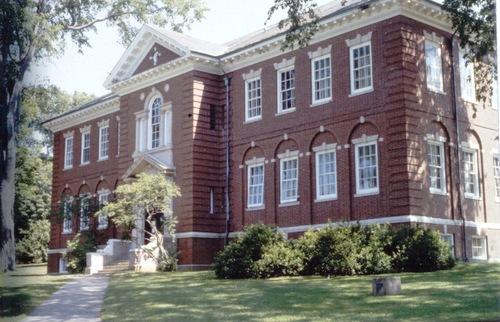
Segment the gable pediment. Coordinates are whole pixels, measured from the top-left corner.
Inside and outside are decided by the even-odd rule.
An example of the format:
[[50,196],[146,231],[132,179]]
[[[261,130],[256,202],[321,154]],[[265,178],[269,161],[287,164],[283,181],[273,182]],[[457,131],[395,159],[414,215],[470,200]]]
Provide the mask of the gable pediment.
[[139,74],[145,71],[160,65],[161,65],[172,61],[182,56],[177,52],[175,52],[155,42],[150,49],[143,58],[142,62],[140,62],[138,66],[132,74],[132,76]]
[[104,87],[109,88],[115,84],[128,79],[136,75],[177,59],[191,55],[191,52],[188,47],[180,43],[166,33],[155,29],[147,25],[144,25],[119,60],[104,83]]
[[129,167],[122,177],[123,180],[126,181],[132,180],[140,173],[149,173],[151,174],[159,172],[172,176],[175,172],[175,168],[166,164],[153,156],[148,154],[140,154],[134,158],[133,164]]

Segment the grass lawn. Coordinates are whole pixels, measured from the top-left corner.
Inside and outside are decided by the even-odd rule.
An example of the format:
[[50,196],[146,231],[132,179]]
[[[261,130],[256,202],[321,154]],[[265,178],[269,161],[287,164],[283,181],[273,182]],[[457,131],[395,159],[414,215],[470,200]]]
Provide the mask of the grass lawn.
[[15,271],[2,274],[1,282],[2,290],[0,301],[0,313],[1,321],[19,321],[25,318],[29,313],[63,285],[71,280],[73,276],[63,275],[47,275],[47,267],[44,263],[43,265],[25,265],[17,266]]
[[371,276],[337,277],[308,277],[278,278],[266,280],[216,280],[213,272],[137,273],[129,272],[113,275],[107,291],[101,316],[104,321],[281,321],[496,321],[500,319],[500,264],[461,263],[452,270],[427,273],[401,273],[402,295],[376,297],[371,295]]

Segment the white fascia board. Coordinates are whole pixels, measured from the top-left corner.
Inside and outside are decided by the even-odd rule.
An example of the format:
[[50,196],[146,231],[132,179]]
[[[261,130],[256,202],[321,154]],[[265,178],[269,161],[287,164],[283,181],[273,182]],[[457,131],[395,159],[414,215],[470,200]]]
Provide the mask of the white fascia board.
[[[320,23],[320,29],[309,43],[309,47],[313,47],[316,44],[334,37],[401,15],[448,32],[452,33],[451,24],[444,13],[437,4],[425,1],[417,0],[386,0],[388,1],[374,2],[370,3],[368,8],[360,11],[358,7],[353,7],[351,10],[339,13],[323,19]],[[222,56],[221,61],[226,72],[232,72],[281,55],[286,54],[280,49],[285,39],[285,35],[281,33],[264,41],[242,49],[238,49]]]
[[111,100],[103,102],[63,115],[43,124],[48,129],[53,133],[58,132],[77,125],[83,124],[87,122],[110,114],[119,111],[120,105],[120,97],[116,97]]
[[218,59],[192,56],[188,58],[185,57],[169,63],[161,65],[153,69],[149,70],[125,80],[112,85],[110,89],[115,93],[119,95],[123,95],[128,94],[170,79],[195,70],[217,75],[223,75],[223,70],[218,65]]

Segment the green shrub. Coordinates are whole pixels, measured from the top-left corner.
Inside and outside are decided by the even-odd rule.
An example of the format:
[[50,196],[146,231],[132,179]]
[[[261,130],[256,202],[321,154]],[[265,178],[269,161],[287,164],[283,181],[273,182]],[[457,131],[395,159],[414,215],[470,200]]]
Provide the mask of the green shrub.
[[68,241],[67,245],[71,250],[71,252],[67,254],[68,258],[68,263],[67,268],[69,272],[75,274],[79,273],[83,273],[86,267],[86,253],[91,252],[95,252],[97,244],[96,243],[95,233],[90,230],[77,233],[73,239]]
[[281,240],[276,243],[269,245],[264,251],[261,258],[255,264],[254,268],[258,277],[266,278],[284,276],[299,276],[303,269],[304,257],[304,253],[295,245],[297,241],[289,240]]
[[221,252],[216,255],[213,266],[215,273],[218,278],[254,278],[259,277],[259,273],[255,263],[261,259],[266,249],[277,243],[284,242],[284,235],[277,233],[277,227],[260,224],[255,224],[244,229],[244,234],[240,235],[233,241]]
[[386,249],[387,253],[391,254],[393,258],[393,264],[395,271],[400,272],[406,271],[409,272],[425,272],[452,268],[456,262],[449,250],[448,246],[440,237],[437,231],[429,229],[425,229],[420,226],[415,227],[405,226],[392,229],[391,233],[392,237],[392,241]]
[[347,275],[381,273],[390,271],[391,267],[390,257],[384,251],[384,242],[387,237],[385,226],[381,226],[375,225],[363,227],[359,225],[350,226],[348,225],[342,225],[338,227],[331,226],[315,231],[308,231],[300,240],[301,250],[303,251],[305,260],[303,274],[308,275]]

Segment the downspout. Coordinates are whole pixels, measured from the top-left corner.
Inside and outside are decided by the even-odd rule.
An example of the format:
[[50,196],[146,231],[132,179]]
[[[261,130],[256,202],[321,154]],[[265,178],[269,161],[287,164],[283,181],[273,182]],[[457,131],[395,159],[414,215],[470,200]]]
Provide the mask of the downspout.
[[459,215],[462,220],[462,234],[463,256],[463,261],[467,262],[468,260],[467,256],[466,233],[466,221],[463,212],[462,180],[461,178],[462,168],[459,138],[460,138],[458,111],[457,101],[456,84],[455,61],[455,55],[454,38],[456,31],[452,35],[450,39],[451,57],[451,67],[452,78],[453,106],[455,121],[456,150],[457,170],[457,182],[458,204],[458,209]]
[[224,245],[227,245],[229,240],[230,220],[230,211],[229,190],[230,168],[229,152],[230,146],[230,131],[229,127],[230,111],[229,91],[230,83],[230,78],[225,74],[224,79],[226,91],[226,157],[225,155],[226,161],[226,172],[225,193],[226,219],[225,228]]

